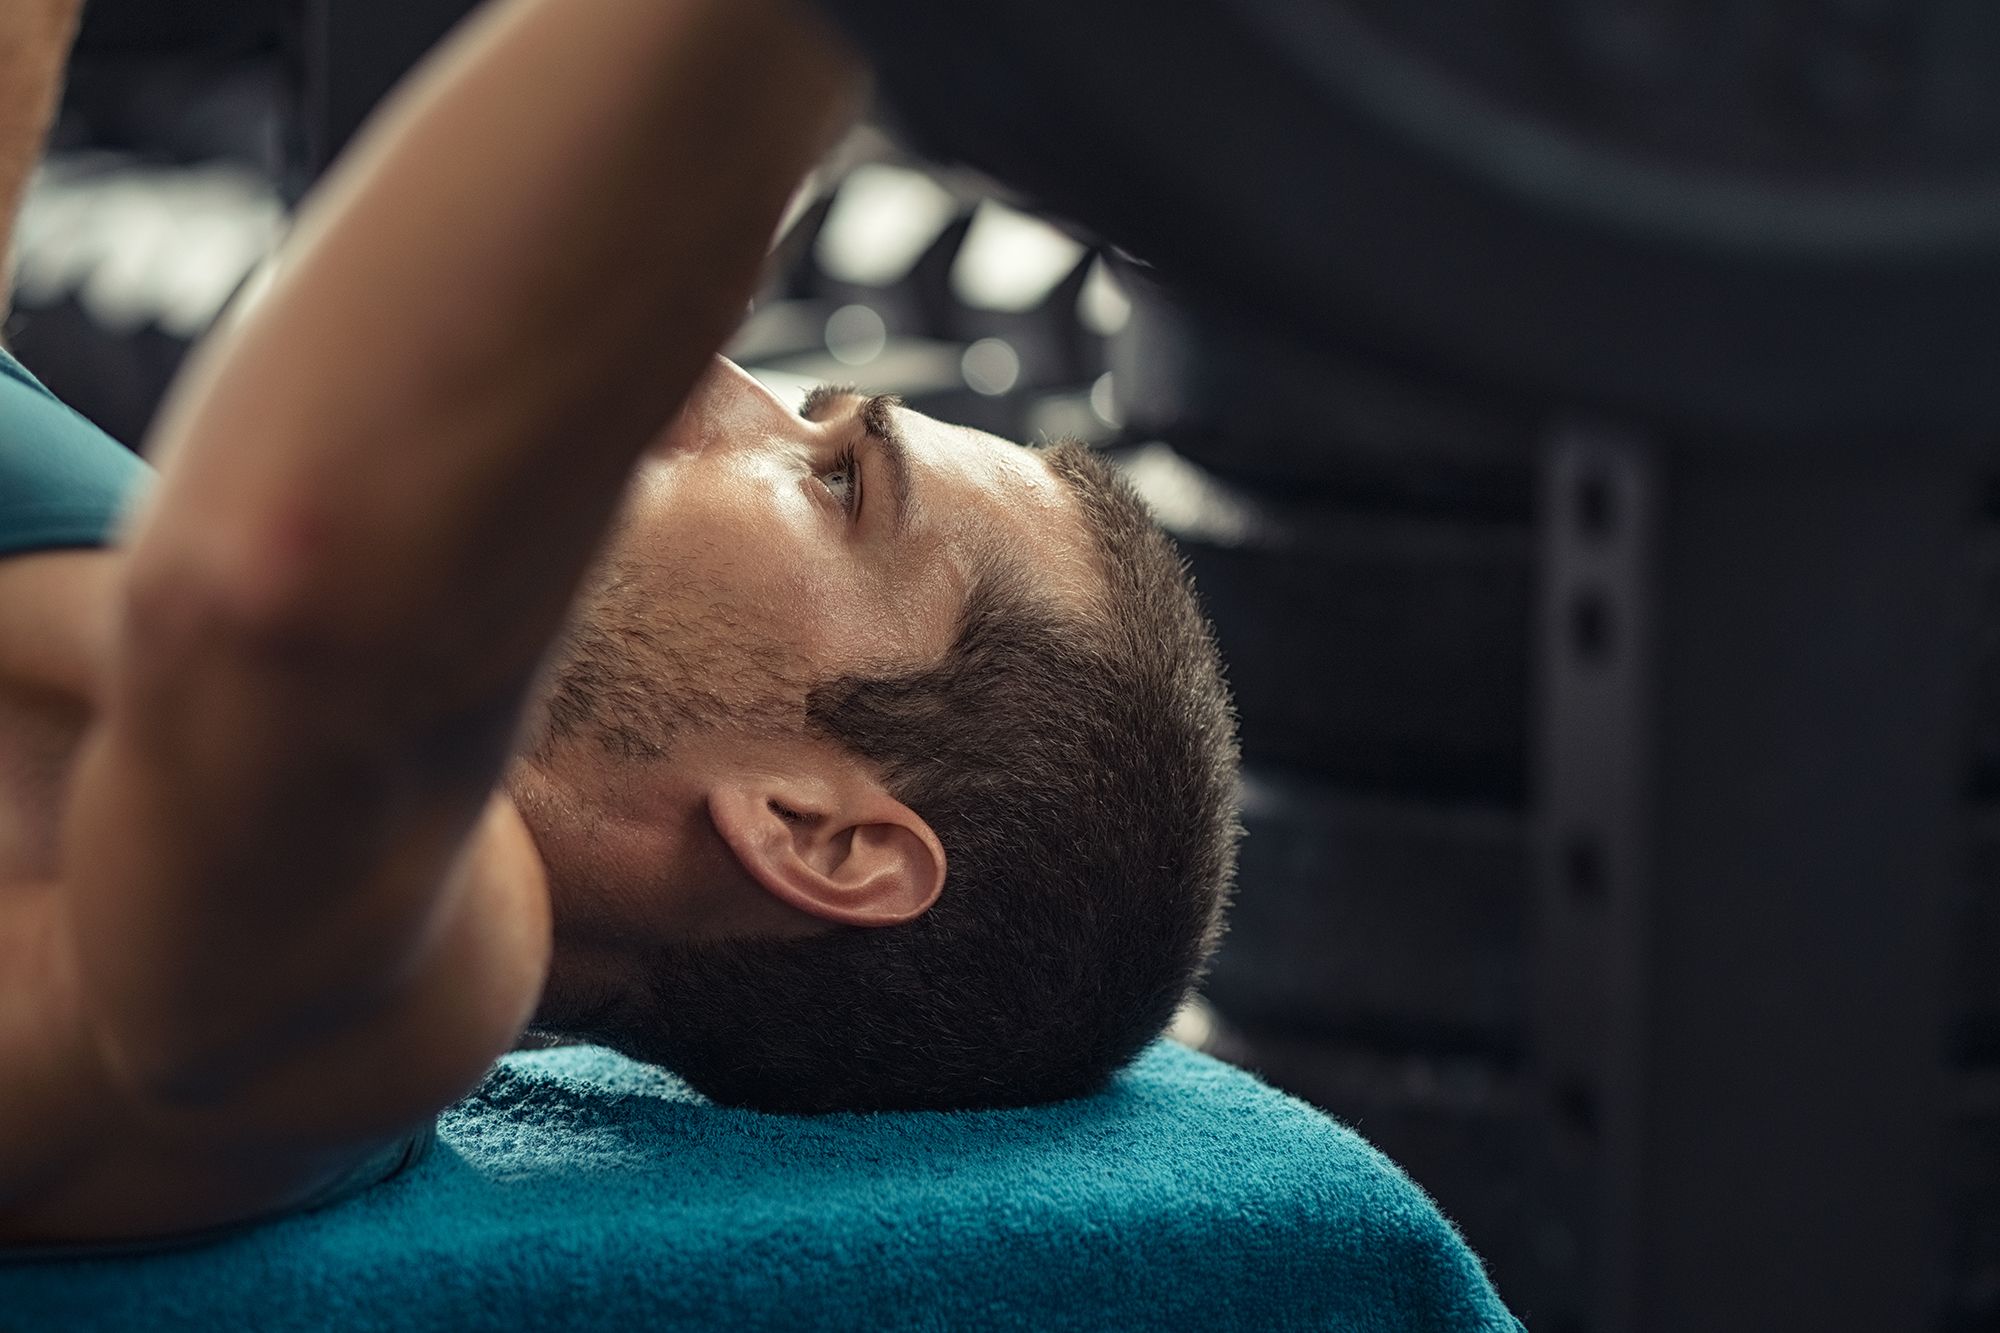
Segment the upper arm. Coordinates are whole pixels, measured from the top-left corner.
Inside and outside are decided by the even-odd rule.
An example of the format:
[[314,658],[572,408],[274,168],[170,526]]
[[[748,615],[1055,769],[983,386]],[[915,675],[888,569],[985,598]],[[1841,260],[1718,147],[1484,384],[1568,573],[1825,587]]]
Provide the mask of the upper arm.
[[421,966],[473,876],[478,842],[473,838],[512,725],[504,711],[449,727],[408,725],[377,699],[378,678],[327,644],[288,636],[290,627],[204,614],[178,620],[142,603],[128,607],[96,716],[72,781],[63,839],[63,876],[79,976],[102,1040],[131,1082],[170,1097],[218,1096],[296,1049],[315,1049],[391,998]]
[[546,892],[512,808],[497,800],[470,843],[471,851],[417,963],[371,1010],[270,1062],[220,1096],[177,1096],[133,1079],[107,1044],[79,978],[62,885],[43,885],[0,900],[0,1086],[0,1243],[164,1236],[267,1214],[303,1200],[383,1146],[406,1135],[469,1090],[519,1033],[539,994],[548,948]]
[[460,1092],[530,1015],[548,929],[507,932],[493,922],[533,916],[540,869],[514,816],[488,808],[527,688],[617,505],[633,462],[672,414],[740,314],[786,198],[854,97],[854,70],[829,34],[783,0],[600,4],[515,0],[488,6],[367,133],[300,219],[283,274],[263,303],[204,344],[163,410],[150,453],[163,462],[152,511],[136,528],[95,724],[72,777],[62,856],[64,921],[93,1068],[163,1133],[196,1143],[347,1139]]
[[257,308],[204,345],[163,410],[153,445],[164,466],[152,508],[138,524],[99,724],[76,774],[65,857],[84,983],[116,1050],[142,1081],[219,1087],[300,1044],[317,1043],[396,986],[435,930],[440,894],[497,779],[529,684],[618,505],[633,463],[672,415],[739,315],[790,190],[852,101],[854,71],[830,34],[784,0],[571,5],[567,0],[520,0],[485,7],[366,133],[300,218],[284,274]]

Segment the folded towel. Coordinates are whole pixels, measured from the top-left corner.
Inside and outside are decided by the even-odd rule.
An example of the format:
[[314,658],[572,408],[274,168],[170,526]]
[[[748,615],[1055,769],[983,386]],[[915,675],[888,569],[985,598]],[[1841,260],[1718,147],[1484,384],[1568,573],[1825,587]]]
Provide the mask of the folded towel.
[[509,1055],[475,1094],[440,1117],[437,1146],[419,1166],[346,1202],[189,1251],[0,1268],[0,1330],[51,1330],[760,1329],[1131,1329],[1518,1330],[1471,1252],[1420,1189],[1354,1133],[1239,1071],[1163,1041],[1095,1097],[1028,1110],[781,1117],[711,1106],[670,1075],[594,1047]]

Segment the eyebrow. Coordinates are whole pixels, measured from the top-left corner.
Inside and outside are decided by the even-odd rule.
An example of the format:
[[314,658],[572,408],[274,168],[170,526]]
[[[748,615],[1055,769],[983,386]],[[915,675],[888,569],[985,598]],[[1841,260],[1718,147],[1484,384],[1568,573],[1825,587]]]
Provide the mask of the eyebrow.
[[[864,398],[856,415],[865,433],[874,438],[879,446],[888,471],[893,505],[892,531],[899,539],[907,530],[912,507],[912,470],[907,442],[893,420],[892,411],[902,403],[895,394],[877,394]],[[838,399],[861,396],[855,387],[842,385],[820,385],[809,391],[799,409],[799,416],[815,421],[818,412]]]

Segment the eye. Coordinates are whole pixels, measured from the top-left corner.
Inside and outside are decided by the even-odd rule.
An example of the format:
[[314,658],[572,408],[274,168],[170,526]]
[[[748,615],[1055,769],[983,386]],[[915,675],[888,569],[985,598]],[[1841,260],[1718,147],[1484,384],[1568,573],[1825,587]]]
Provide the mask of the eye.
[[851,513],[855,510],[859,489],[859,480],[856,450],[851,446],[842,451],[835,461],[834,466],[822,475],[822,482],[844,509]]

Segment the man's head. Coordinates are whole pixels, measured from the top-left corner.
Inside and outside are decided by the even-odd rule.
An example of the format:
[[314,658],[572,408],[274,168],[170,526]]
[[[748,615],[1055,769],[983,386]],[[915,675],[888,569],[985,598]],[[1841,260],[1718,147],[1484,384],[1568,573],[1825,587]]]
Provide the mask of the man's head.
[[1043,1100],[1087,1091],[1161,1029],[1212,949],[1233,863],[1235,754],[1230,714],[1212,642],[1171,548],[1104,462],[1073,445],[1030,451],[844,391],[815,393],[797,416],[728,364],[720,362],[639,477],[604,566],[554,671],[545,738],[513,785],[550,863],[558,913],[554,1021],[669,1065],[716,1099],[784,1109],[991,1105]]

